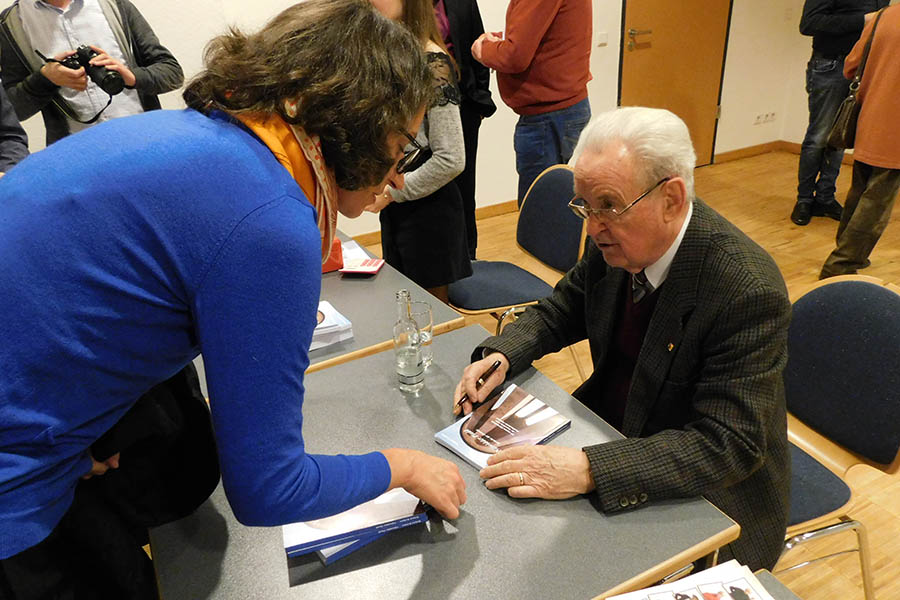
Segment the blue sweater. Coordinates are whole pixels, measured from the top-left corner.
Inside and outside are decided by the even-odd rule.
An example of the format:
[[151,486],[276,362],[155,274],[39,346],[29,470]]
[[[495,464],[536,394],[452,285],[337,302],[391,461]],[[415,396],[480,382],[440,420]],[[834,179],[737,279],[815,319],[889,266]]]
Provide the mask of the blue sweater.
[[325,456],[305,454],[302,433],[303,374],[306,368],[321,283],[320,238],[313,209],[291,176],[255,136],[226,117],[210,118],[190,110],[152,112],[107,122],[60,141],[21,162],[0,183],[0,559],[37,544],[49,534],[70,505],[78,478],[90,470],[89,445],[119,420],[142,393],[176,373],[202,350],[224,486],[236,518],[248,525],[275,525],[331,515],[373,498],[388,488],[391,470],[383,454]]

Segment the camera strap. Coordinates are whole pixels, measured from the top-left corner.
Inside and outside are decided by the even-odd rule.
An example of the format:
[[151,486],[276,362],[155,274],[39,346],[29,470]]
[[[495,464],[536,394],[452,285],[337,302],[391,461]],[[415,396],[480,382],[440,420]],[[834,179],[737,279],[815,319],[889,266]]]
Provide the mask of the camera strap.
[[[101,115],[110,105],[114,96],[110,93],[107,104],[102,108],[89,120],[83,120],[73,113],[68,105],[65,101],[59,102],[55,102],[56,106],[61,110],[67,118],[80,123],[89,125],[95,123]],[[63,62],[54,58],[47,58],[39,51],[36,48],[35,51],[45,63],[55,62],[66,66]]]

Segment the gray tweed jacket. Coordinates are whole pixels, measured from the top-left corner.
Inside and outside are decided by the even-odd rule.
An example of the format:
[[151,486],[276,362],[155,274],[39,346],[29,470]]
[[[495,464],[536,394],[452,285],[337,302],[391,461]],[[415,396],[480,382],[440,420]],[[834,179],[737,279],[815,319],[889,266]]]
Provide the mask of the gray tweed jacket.
[[[590,462],[598,504],[605,513],[633,509],[653,500],[703,495],[742,526],[741,537],[722,551],[722,558],[734,557],[753,569],[773,567],[781,551],[789,507],[790,461],[786,433],[786,414],[782,371],[787,361],[787,331],[790,318],[790,305],[784,281],[770,255],[698,198],[689,225],[658,298],[632,377],[622,429],[626,439],[584,448]],[[623,286],[631,282],[627,272],[607,265],[593,243],[583,259],[558,283],[552,296],[530,308],[498,337],[488,338],[472,356],[481,356],[482,348],[500,351],[511,360],[511,375],[523,371],[535,359],[585,338],[589,340],[595,373],[573,394],[583,401],[595,392],[612,336]]]

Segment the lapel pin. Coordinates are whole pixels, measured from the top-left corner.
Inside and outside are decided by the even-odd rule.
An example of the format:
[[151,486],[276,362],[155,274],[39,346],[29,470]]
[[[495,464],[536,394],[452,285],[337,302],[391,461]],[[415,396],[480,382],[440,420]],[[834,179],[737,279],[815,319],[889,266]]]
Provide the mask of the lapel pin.
[[670,342],[667,347],[667,349],[670,353],[674,348],[674,344]]

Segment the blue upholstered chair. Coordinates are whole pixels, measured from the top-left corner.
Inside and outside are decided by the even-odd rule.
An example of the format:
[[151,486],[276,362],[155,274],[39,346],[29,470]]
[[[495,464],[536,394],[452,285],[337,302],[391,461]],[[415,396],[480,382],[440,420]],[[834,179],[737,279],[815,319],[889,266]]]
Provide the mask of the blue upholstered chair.
[[[574,195],[572,170],[566,165],[555,165],[542,172],[531,185],[519,210],[516,233],[516,241],[520,248],[561,275],[573,267],[579,259],[583,243],[583,222],[566,207]],[[449,303],[461,313],[468,315],[491,314],[497,321],[496,334],[500,333],[507,319],[514,319],[517,312],[551,294],[553,288],[540,278],[512,263],[501,261],[478,261],[472,263],[473,275],[449,285]],[[580,378],[584,380],[585,374],[572,348],[570,347]]]
[[[791,505],[785,549],[775,573],[796,569],[838,554],[859,552],[865,598],[874,599],[866,533],[863,524],[847,516],[853,509],[852,492],[844,480],[849,468],[863,464],[894,474],[900,467],[900,341],[900,294],[879,280],[862,276],[843,276],[823,280],[794,302],[788,341],[788,363],[784,373],[792,462]],[[853,530],[857,537],[857,548],[836,552],[784,567],[789,550],[808,541]]]

